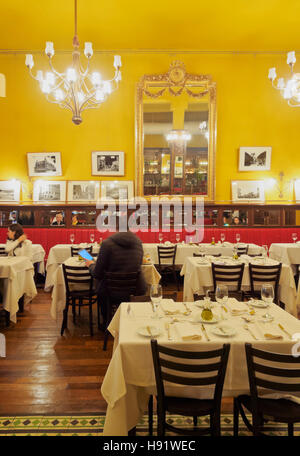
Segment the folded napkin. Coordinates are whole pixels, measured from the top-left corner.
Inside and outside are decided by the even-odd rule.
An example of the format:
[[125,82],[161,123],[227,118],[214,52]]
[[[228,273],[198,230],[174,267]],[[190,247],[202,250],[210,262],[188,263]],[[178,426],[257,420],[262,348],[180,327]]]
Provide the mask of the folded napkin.
[[278,334],[270,333],[264,333],[264,338],[268,340],[279,340],[283,339],[283,336]]
[[269,340],[280,340],[284,339],[281,330],[277,329],[274,324],[270,323],[263,323],[261,324],[257,323],[257,327],[260,331],[264,338],[264,339]]
[[272,394],[260,395],[259,396],[260,398],[265,399],[284,399],[289,400],[298,404],[300,404],[300,397],[297,397],[289,394],[279,393],[270,393]]
[[244,312],[248,310],[248,308],[246,304],[242,302],[240,302],[235,298],[228,298],[226,305],[234,316],[235,313],[241,314],[239,313]]
[[201,340],[202,337],[200,328],[196,328],[189,323],[175,323],[174,325],[177,331],[180,338],[184,341],[197,340]]

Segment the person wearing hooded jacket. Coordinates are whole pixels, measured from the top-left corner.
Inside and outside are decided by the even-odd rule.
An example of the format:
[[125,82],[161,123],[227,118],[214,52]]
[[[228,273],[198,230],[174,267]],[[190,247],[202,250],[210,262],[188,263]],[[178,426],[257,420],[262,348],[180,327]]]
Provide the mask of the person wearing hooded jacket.
[[[142,243],[136,235],[129,231],[127,232],[121,232],[113,234],[102,243],[96,262],[92,261],[86,261],[86,264],[89,268],[91,275],[97,280],[97,290],[98,296],[101,302],[105,299],[105,282],[104,277],[106,272],[121,273],[139,272],[136,290],[136,295],[142,295],[146,293],[147,287],[141,268],[143,260],[143,250]],[[105,319],[105,310],[104,306],[101,306],[101,313]],[[122,290],[120,290],[120,297],[122,297]]]

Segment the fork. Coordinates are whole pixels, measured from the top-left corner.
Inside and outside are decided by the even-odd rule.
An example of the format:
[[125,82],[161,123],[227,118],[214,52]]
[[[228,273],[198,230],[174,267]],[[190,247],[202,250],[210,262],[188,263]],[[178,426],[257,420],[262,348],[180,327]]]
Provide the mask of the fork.
[[169,323],[165,323],[165,328],[167,331],[168,336],[168,340],[173,340],[173,339],[170,335],[170,325]]
[[244,325],[244,329],[245,329],[250,332],[250,333],[255,340],[259,340],[258,339],[250,329],[248,325]]

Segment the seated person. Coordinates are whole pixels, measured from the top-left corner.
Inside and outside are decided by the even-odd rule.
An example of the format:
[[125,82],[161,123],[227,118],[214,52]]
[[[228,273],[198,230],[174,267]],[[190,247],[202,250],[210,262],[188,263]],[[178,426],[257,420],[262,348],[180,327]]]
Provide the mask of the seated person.
[[241,224],[239,217],[235,216],[233,219],[233,224],[235,225],[237,225]]
[[[86,261],[86,265],[88,266],[92,276],[97,280],[97,292],[101,303],[105,300],[105,281],[103,279],[106,272],[122,273],[139,272],[136,290],[136,295],[141,295],[145,294],[147,290],[147,286],[141,270],[141,266],[143,261],[143,249],[141,240],[136,235],[129,231],[125,232],[115,233],[105,240],[103,241],[96,263],[93,261]],[[101,306],[101,311],[105,321],[105,306],[101,304]],[[122,290],[120,290],[120,297],[122,297]]]
[[52,223],[50,224],[53,226],[55,226],[64,225],[63,216],[64,215],[60,212],[58,213],[57,213]]
[[75,213],[72,217],[72,224],[73,226],[80,225],[81,223],[81,221],[80,223],[76,214]]
[[9,256],[26,256],[32,261],[33,254],[32,249],[32,242],[26,238],[28,237],[24,233],[22,226],[19,224],[12,224],[8,229],[8,234],[7,232],[8,238],[6,243],[5,250]]

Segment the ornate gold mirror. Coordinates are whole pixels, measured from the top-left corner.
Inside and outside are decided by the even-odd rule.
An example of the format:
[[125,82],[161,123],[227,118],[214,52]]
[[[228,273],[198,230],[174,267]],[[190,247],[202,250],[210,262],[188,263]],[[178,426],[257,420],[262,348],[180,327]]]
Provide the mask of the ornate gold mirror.
[[160,195],[186,195],[203,196],[206,201],[214,201],[215,173],[216,120],[216,85],[208,75],[187,74],[183,63],[176,61],[171,64],[169,71],[164,74],[144,75],[137,86],[136,149],[136,195],[148,197]]

